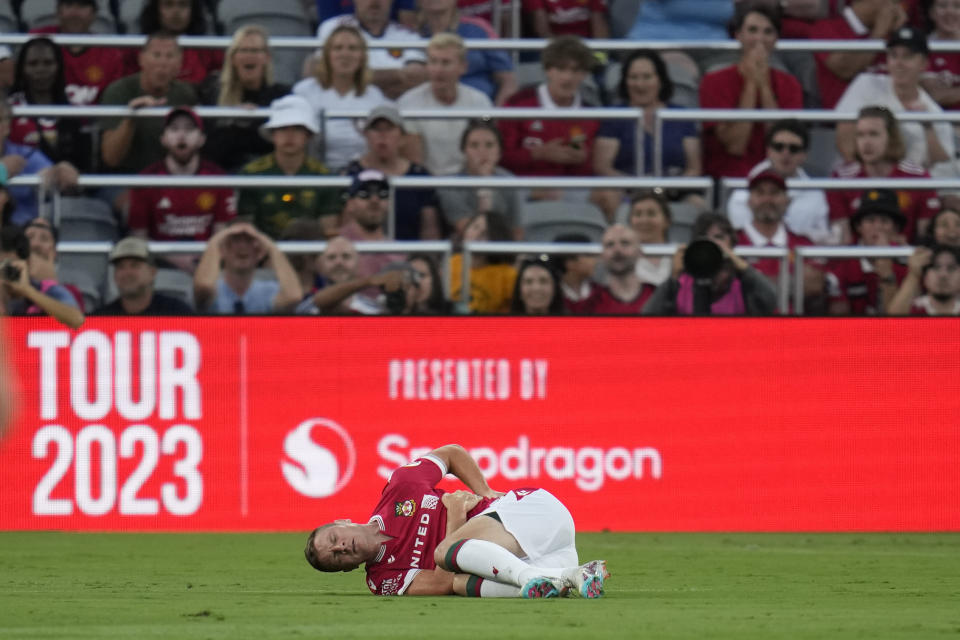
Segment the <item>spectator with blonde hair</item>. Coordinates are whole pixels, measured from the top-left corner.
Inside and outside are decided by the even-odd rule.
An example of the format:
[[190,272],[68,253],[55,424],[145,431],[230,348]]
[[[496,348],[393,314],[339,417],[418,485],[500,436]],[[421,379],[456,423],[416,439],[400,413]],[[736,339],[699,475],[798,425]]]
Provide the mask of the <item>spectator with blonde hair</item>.
[[[223,68],[216,83],[212,84],[202,97],[203,103],[226,107],[255,108],[269,106],[272,101],[289,93],[290,86],[274,82],[273,62],[268,42],[269,34],[262,26],[252,24],[243,26],[236,31],[226,51]],[[219,119],[211,130],[205,153],[218,164],[231,172],[238,170],[247,163],[272,151],[272,145],[258,133],[258,128],[265,121],[257,119]]]
[[[293,93],[304,97],[316,112],[327,109],[357,109],[370,110],[388,101],[379,88],[371,83],[372,74],[368,64],[368,48],[365,40],[357,28],[349,25],[341,25],[333,30],[324,43],[322,56],[314,66],[316,76],[299,81],[293,88]],[[324,122],[322,160],[335,171],[343,168],[352,160],[365,153],[367,149],[366,140],[360,129],[353,121],[345,119],[332,119]]]

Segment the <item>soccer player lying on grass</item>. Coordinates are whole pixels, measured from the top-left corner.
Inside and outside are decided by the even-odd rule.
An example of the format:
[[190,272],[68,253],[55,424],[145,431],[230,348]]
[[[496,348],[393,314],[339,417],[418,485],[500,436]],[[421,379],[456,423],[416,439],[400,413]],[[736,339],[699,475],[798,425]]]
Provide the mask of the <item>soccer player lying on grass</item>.
[[[463,447],[454,444],[443,446],[394,471],[366,525],[340,519],[315,529],[308,538],[305,550],[306,560],[319,571],[350,571],[365,563],[368,587],[376,595],[447,595],[538,598],[562,596],[572,592],[591,599],[602,595],[607,572],[604,560],[597,560],[578,566],[574,522],[567,508],[544,489],[515,489],[504,494],[490,489],[475,461]],[[460,479],[473,493],[462,491],[449,493],[435,487],[448,472]]]

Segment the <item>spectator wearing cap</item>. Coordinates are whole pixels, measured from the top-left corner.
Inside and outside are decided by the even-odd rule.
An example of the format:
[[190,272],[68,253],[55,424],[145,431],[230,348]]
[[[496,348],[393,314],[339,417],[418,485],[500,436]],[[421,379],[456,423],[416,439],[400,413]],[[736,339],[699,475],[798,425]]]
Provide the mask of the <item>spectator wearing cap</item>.
[[[200,188],[179,188],[145,187],[131,190],[128,226],[133,235],[158,241],[206,240],[229,223],[236,216],[235,193],[230,189],[204,187]],[[200,151],[205,142],[203,123],[191,108],[179,107],[170,111],[166,118],[160,142],[166,151],[164,159],[142,170],[141,175],[197,176],[224,175],[224,171],[214,164],[201,158]],[[167,259],[177,266],[192,272],[197,257],[193,255],[172,255]]]
[[957,247],[941,245],[933,247],[917,247],[908,262],[908,272],[887,308],[887,315],[939,316],[960,316],[960,251]]
[[[0,184],[5,184],[9,178],[17,176],[39,175],[46,186],[66,190],[76,186],[78,178],[78,171],[70,162],[62,161],[55,164],[40,151],[32,147],[12,142],[8,139],[12,122],[12,109],[5,99],[0,98]],[[14,208],[10,218],[10,223],[22,225],[38,216],[38,206],[37,189],[33,186],[9,186],[9,193],[14,202]]]
[[[80,105],[97,104],[102,93],[111,83],[121,78],[124,73],[124,50],[110,47],[69,45],[62,48],[66,94],[71,104]],[[98,8],[96,0],[57,0],[56,9],[57,22],[53,25],[31,29],[30,33],[84,35],[93,33],[92,28],[97,16]]]
[[[834,260],[828,262],[827,291],[830,315],[882,315],[893,299],[906,273],[905,265],[890,258],[851,258]],[[906,222],[906,217],[899,206],[897,192],[886,189],[864,191],[857,210],[850,221],[859,239],[858,246],[877,247],[896,246],[902,244],[898,240]]]
[[[341,25],[332,31],[323,46],[323,57],[315,65],[314,76],[300,81],[293,86],[293,93],[305,97],[316,112],[332,109],[354,109],[368,111],[388,101],[380,89],[371,83],[371,73],[367,62],[369,54],[365,39],[355,26]],[[336,118],[325,121],[322,143],[324,161],[335,171],[339,171],[351,161],[366,152],[367,146],[363,133],[353,120]]]
[[[325,165],[309,156],[307,151],[311,138],[320,131],[316,115],[305,98],[295,95],[288,95],[272,102],[270,120],[261,129],[261,134],[273,143],[275,151],[246,165],[239,174],[254,176],[308,176],[325,175],[329,173]],[[337,188],[275,188],[241,189],[238,202],[238,214],[271,237],[278,238],[288,224],[296,218],[317,218],[339,212],[340,202]]]
[[[887,0],[851,0],[839,15],[817,21],[810,30],[811,37],[828,40],[886,40],[892,32],[905,24],[906,16],[900,3]],[[814,53],[821,104],[824,109],[833,109],[851,81],[863,72],[871,71],[883,62],[883,54],[872,51],[832,51],[826,50]]]
[[[738,232],[737,244],[743,246],[788,248],[792,253],[798,246],[810,246],[814,243],[807,237],[794,233],[784,222],[788,201],[785,179],[778,173],[766,170],[750,178],[748,203],[751,213],[751,220]],[[809,260],[804,262],[804,291],[805,299],[819,298],[823,290],[823,271]],[[770,279],[773,284],[777,286],[782,261],[777,258],[751,258],[746,261]]]
[[[341,235],[355,242],[372,242],[389,240],[384,228],[389,209],[390,197],[390,190],[387,176],[378,170],[367,169],[354,176],[353,181],[347,192],[342,217]],[[378,273],[388,264],[404,260],[404,255],[377,253],[364,255],[359,258],[357,273],[358,277],[366,277]]]
[[[853,80],[837,104],[836,109],[840,112],[857,112],[864,107],[877,105],[886,107],[895,113],[919,112],[941,114],[943,110],[919,83],[927,67],[929,51],[926,35],[913,27],[901,27],[893,32],[887,41],[886,53],[888,74],[874,73],[863,73]],[[950,161],[955,157],[954,129],[949,122],[901,122],[900,126],[906,149],[906,159],[927,169],[938,163]],[[854,160],[856,148],[854,123],[837,123],[836,136],[838,150],[846,161]]]
[[138,237],[130,236],[117,242],[110,253],[109,260],[113,267],[113,279],[119,296],[112,302],[101,307],[96,311],[96,315],[121,315],[168,316],[193,315],[193,309],[181,299],[156,292],[154,286],[157,270],[154,258],[150,253],[147,241]]
[[[869,106],[861,109],[854,124],[855,140],[855,161],[837,167],[831,175],[842,178],[927,178],[931,175],[921,166],[905,159],[905,144],[902,131],[893,112],[889,108],[878,106]],[[910,189],[897,192],[901,210],[908,219],[903,229],[906,240],[911,243],[924,234],[931,218],[941,205],[936,191],[929,189]],[[860,205],[861,190],[831,190],[827,194],[833,236],[842,244],[851,244],[854,240],[854,232],[849,220]]]
[[[298,276],[285,256],[270,238],[247,222],[237,222],[214,234],[208,243],[194,274],[194,300],[198,311],[214,314],[266,314],[291,312],[301,299],[302,294]],[[272,271],[275,279],[255,279],[255,273],[262,262],[265,269]]]
[[[58,279],[57,268],[57,254],[56,245],[58,238],[58,232],[51,222],[43,218],[35,218],[24,227],[24,234],[29,242],[30,254],[28,265],[31,279],[40,282],[42,287],[57,283]],[[68,283],[58,283],[64,288],[68,290],[73,296],[80,308],[84,309],[84,301],[82,293],[73,285]]]
[[[481,91],[462,83],[460,79],[467,70],[466,50],[463,39],[458,35],[446,32],[432,36],[427,48],[427,69],[428,81],[404,93],[397,101],[397,106],[404,110],[429,109],[487,109],[493,106],[489,97]],[[460,147],[461,138],[468,125],[468,118],[435,120],[427,119],[415,119],[407,123],[404,145],[407,157],[415,162],[424,164],[433,175],[455,174],[460,168],[464,159]]]
[[[503,166],[518,175],[563,176],[581,176],[593,174],[592,154],[594,141],[601,122],[594,120],[503,119],[498,123],[503,139]],[[546,81],[539,85],[522,89],[507,100],[504,106],[511,107],[555,109],[579,108],[591,106],[583,95],[583,83],[595,64],[593,53],[577,36],[568,35],[555,38],[544,49],[541,59]],[[533,195],[545,199],[562,199],[558,194],[542,193]]]
[[30,276],[28,261],[30,254],[30,243],[20,226],[5,226],[0,231],[0,286],[4,290],[0,294],[0,302],[5,298],[6,305],[5,314],[12,316],[28,316],[49,315],[70,328],[79,328],[84,322],[84,315],[74,296],[63,287],[51,281],[40,282]]
[[[766,133],[766,159],[751,169],[748,179],[766,171],[774,171],[786,180],[805,180],[810,178],[802,166],[806,159],[809,146],[809,131],[802,122],[792,119],[774,122]],[[792,189],[787,192],[789,202],[784,220],[787,226],[796,233],[807,237],[817,243],[824,243],[830,239],[829,210],[826,193],[818,189]],[[726,211],[733,226],[738,229],[742,228],[752,219],[748,203],[749,189],[737,189],[732,192],[727,202]]]
[[[195,105],[199,99],[193,87],[176,79],[180,69],[182,54],[175,35],[159,32],[149,36],[139,55],[140,71],[111,83],[103,92],[101,99],[102,105],[124,105],[133,110],[146,107]],[[122,173],[136,173],[161,159],[165,152],[159,142],[164,124],[160,118],[143,118],[124,117],[103,119],[100,126],[103,131],[101,143],[101,158],[107,167]]]
[[[406,126],[397,108],[391,105],[382,105],[372,109],[364,125],[364,134],[367,144],[367,152],[347,166],[343,173],[353,176],[370,169],[378,171],[388,177],[407,176],[431,176],[430,172],[423,166],[401,155],[401,148]],[[446,223],[440,212],[435,191],[431,189],[404,189],[396,191],[395,202],[394,237],[398,240],[436,239],[446,236]]]
[[[800,83],[790,74],[771,68],[770,58],[779,36],[781,26],[778,8],[767,3],[753,0],[737,4],[732,24],[733,36],[741,45],[739,62],[707,74],[703,77],[699,88],[700,106],[704,108],[749,109],[799,109],[803,107],[803,93]],[[750,169],[765,158],[765,125],[761,122],[739,121],[707,122],[703,126],[704,170],[709,176],[746,176]]]
[[404,26],[390,20],[390,3],[382,0],[355,0],[355,13],[332,17],[319,24],[317,32],[318,39],[324,41],[340,26],[346,25],[354,27],[360,32],[370,48],[369,65],[373,72],[372,81],[389,99],[395,99],[406,91],[422,83],[425,76],[424,62],[425,58],[423,53],[419,48],[403,49],[386,49],[374,46],[377,40],[400,41],[417,41],[421,39],[415,32]]

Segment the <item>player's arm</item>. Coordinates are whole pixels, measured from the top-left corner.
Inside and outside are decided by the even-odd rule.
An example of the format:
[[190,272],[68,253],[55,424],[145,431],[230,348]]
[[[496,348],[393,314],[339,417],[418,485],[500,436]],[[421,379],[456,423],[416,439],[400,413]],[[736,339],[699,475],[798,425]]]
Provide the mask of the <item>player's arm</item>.
[[443,462],[449,472],[458,478],[474,493],[483,497],[497,498],[505,494],[493,490],[489,487],[479,467],[471,456],[460,444],[450,444],[433,450],[430,454]]

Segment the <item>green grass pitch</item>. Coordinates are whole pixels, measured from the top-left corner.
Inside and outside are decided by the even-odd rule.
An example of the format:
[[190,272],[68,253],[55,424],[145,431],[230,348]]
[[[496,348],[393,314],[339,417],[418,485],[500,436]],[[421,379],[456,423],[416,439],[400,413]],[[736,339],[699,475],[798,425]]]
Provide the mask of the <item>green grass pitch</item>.
[[338,575],[313,572],[302,559],[305,534],[148,534],[0,533],[0,639],[173,639],[408,638],[479,639],[492,638],[960,638],[960,534],[579,534],[582,558],[607,558],[612,575],[605,596],[598,600],[563,599],[539,601],[444,598],[376,598],[365,589],[361,571]]

